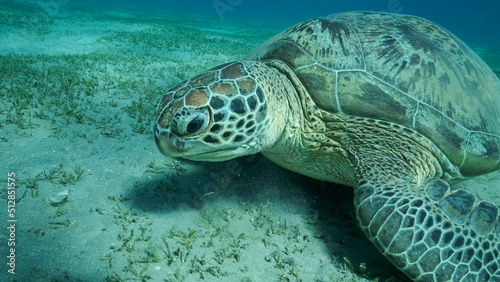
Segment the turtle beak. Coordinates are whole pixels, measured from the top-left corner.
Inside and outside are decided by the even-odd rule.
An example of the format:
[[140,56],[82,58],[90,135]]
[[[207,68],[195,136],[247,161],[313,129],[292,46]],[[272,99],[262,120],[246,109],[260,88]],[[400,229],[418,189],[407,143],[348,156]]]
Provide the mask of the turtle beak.
[[167,151],[164,145],[162,144],[168,144],[168,139],[165,133],[164,132],[160,132],[158,125],[155,125],[154,128],[154,137],[157,147],[162,154],[167,155]]
[[177,157],[181,156],[183,152],[187,151],[187,147],[185,142],[181,140],[174,134],[169,130],[162,129],[157,124],[154,127],[155,142],[158,148],[163,155],[170,157]]

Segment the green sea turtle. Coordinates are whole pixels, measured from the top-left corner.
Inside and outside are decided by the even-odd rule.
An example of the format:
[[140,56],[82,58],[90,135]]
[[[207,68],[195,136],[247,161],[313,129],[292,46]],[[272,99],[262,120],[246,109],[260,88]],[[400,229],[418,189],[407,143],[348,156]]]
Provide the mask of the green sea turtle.
[[216,67],[180,84],[161,98],[156,108],[157,120],[154,131],[157,146],[164,155],[202,161],[221,161],[259,152],[281,166],[311,177],[354,187],[354,204],[359,225],[366,235],[387,258],[410,278],[421,281],[500,281],[500,229],[498,208],[493,203],[478,200],[472,193],[462,190],[452,191],[449,185],[467,178],[500,169],[500,81],[481,59],[450,32],[427,20],[413,16],[362,12],[353,12],[312,19],[296,25],[270,39],[243,61],[233,62]]

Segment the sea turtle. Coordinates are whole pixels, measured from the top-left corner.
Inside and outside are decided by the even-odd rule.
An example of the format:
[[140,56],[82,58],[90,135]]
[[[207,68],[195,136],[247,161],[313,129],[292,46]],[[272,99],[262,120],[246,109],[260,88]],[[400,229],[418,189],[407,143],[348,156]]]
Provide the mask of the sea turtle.
[[218,66],[180,84],[160,99],[156,108],[157,120],[154,131],[157,146],[164,155],[202,161],[222,161],[259,152],[281,166],[311,177],[354,187],[354,205],[359,226],[382,254],[411,279],[422,281],[500,281],[500,221],[497,205],[476,199],[473,194],[464,190],[451,191],[450,185],[461,180],[500,169],[500,81],[484,62],[461,41],[445,29],[427,20],[414,16],[364,12],[350,12],[312,19],[298,24],[271,38],[244,60]]

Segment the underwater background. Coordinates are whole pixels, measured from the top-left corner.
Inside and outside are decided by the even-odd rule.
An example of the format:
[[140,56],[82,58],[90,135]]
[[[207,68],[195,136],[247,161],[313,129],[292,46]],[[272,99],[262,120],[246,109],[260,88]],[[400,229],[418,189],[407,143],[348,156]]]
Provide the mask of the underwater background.
[[[32,0],[28,1],[0,0],[0,152],[1,160],[0,221],[0,281],[408,281],[405,277],[376,250],[356,225],[351,188],[310,179],[279,167],[259,155],[218,163],[199,163],[163,157],[154,144],[152,128],[156,101],[170,88],[209,68],[242,58],[267,39],[286,28],[307,19],[344,11],[365,10],[417,15],[434,21],[462,38],[500,77],[500,1],[423,1],[415,0],[351,1],[252,1],[248,0],[120,1]],[[473,191],[481,198],[500,204],[500,172],[494,172],[452,186]]]
[[[125,1],[111,0],[106,3],[112,5],[156,11],[161,10],[172,13],[197,16],[234,22],[234,21],[256,23],[285,28],[308,19],[329,14],[348,11],[379,11],[417,15],[438,23],[448,29],[468,44],[483,44],[493,47],[500,47],[500,31],[497,27],[499,26],[500,2],[491,0],[473,2],[464,0],[452,1],[410,0],[382,0],[368,1],[364,0],[342,1],[313,0],[309,1],[287,1],[283,0],[273,1],[225,0],[206,0],[165,1],[149,0],[145,1],[131,0]],[[104,1],[94,1],[98,5]]]

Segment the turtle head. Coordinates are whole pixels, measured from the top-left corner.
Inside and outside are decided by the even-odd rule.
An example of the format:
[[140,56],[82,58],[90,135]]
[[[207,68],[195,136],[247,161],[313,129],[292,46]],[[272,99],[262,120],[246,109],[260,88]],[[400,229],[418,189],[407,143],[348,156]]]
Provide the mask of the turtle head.
[[156,123],[154,127],[155,141],[160,151],[165,155],[171,157],[181,157],[193,160],[212,161],[222,161],[245,155],[257,153],[277,140],[279,133],[275,132],[272,125],[274,119],[270,118],[270,111],[275,108],[273,99],[269,98],[268,92],[259,80],[258,70],[264,68],[270,68],[260,62],[233,62],[216,67],[184,82],[170,90],[158,102],[156,110]]

